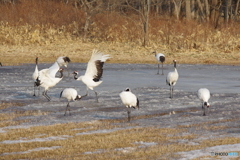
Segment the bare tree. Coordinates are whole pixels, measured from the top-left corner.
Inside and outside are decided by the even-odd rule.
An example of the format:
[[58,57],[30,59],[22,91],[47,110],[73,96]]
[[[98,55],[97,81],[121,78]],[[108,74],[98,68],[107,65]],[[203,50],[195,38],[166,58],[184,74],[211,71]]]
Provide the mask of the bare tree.
[[128,7],[128,8],[133,10],[140,16],[140,20],[142,25],[143,33],[143,40],[142,45],[144,46],[148,45],[148,40],[149,42],[148,38],[149,30],[148,32],[149,28],[149,17],[151,6],[151,0],[146,0],[134,1],[126,0],[126,7]]
[[209,3],[208,0],[205,0],[205,6],[206,16],[206,20],[209,21],[210,11],[209,7]]
[[239,7],[239,4],[240,0],[237,0],[236,5],[234,12],[234,19],[236,19]]
[[181,7],[183,0],[172,0],[174,4],[174,12],[176,16],[177,20],[179,20],[180,15]]
[[149,17],[151,5],[151,0],[144,0],[143,5],[143,33],[144,31],[143,46],[149,45],[148,44],[148,36],[149,32],[148,34],[149,28],[148,30],[149,26]]
[[186,10],[186,18],[187,20],[191,20],[191,0],[185,0],[185,2],[186,8],[185,6]]
[[228,21],[228,9],[229,11],[228,4],[229,4],[228,1],[230,0],[224,0],[223,9],[224,7],[224,21],[227,25]]
[[202,2],[199,0],[197,0],[197,3],[198,5],[200,18],[203,20],[205,19],[205,16]]
[[97,14],[103,10],[103,4],[104,6],[103,0],[78,0],[80,4],[84,11],[85,15],[85,23],[84,27],[83,31],[84,29],[83,41],[86,41],[89,29],[91,22],[92,17],[93,17]]

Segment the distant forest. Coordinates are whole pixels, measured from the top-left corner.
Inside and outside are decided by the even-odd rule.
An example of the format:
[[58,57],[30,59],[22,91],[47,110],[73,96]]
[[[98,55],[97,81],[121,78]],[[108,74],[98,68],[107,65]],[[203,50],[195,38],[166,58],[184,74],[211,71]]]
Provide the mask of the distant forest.
[[[115,40],[122,40],[127,29],[128,39],[129,40],[141,37],[140,43],[144,46],[149,43],[149,32],[153,35],[157,32],[162,33],[165,29],[156,30],[156,27],[159,28],[164,25],[171,28],[171,24],[179,24],[179,22],[184,23],[185,27],[188,23],[193,27],[192,22],[196,25],[203,24],[213,29],[220,29],[239,22],[240,18],[239,0],[0,0],[0,22],[4,25],[16,26],[27,25],[25,24],[34,26],[39,25],[42,27],[51,26],[59,31],[61,30],[66,31],[77,37],[82,37],[83,40],[87,40],[95,38],[108,41]],[[129,36],[129,33],[131,33],[136,36]],[[180,27],[179,25],[175,25],[175,27]],[[132,32],[138,32],[137,35]]]

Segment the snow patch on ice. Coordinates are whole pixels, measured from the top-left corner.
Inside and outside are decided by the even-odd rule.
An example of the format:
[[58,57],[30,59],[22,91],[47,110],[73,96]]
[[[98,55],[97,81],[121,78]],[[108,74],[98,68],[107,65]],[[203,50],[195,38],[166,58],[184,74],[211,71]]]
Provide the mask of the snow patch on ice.
[[54,136],[42,138],[36,138],[28,140],[20,139],[22,140],[7,140],[0,142],[0,143],[7,144],[23,143],[36,142],[52,141],[55,140],[64,140],[70,137],[71,137],[73,136],[64,135],[60,137],[58,136]]
[[150,146],[158,144],[155,142],[146,142],[140,141],[138,142],[133,143],[136,144],[141,144],[143,146]]

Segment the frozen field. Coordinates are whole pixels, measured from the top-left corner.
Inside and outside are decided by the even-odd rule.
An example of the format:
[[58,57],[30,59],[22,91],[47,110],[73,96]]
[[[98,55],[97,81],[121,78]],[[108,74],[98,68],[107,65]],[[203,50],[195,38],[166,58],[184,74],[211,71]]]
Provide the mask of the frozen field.
[[[74,80],[71,73],[76,70],[81,74],[85,73],[86,64],[69,63],[68,72],[65,72],[63,80],[54,87],[49,90],[48,95],[53,99],[49,102],[42,95],[43,88],[41,88],[40,95],[33,98],[33,81],[31,77],[35,67],[35,64],[27,64],[20,66],[6,66],[0,67],[0,102],[20,102],[25,104],[21,107],[11,107],[0,110],[1,113],[7,113],[18,110],[21,111],[47,112],[49,114],[37,114],[33,116],[20,117],[31,121],[19,124],[21,125],[4,127],[0,128],[0,132],[7,132],[8,129],[52,124],[59,123],[89,121],[107,119],[127,119],[126,107],[122,105],[119,95],[119,93],[127,87],[131,88],[132,92],[136,94],[140,101],[140,110],[132,110],[132,114],[133,118],[131,122],[137,126],[145,127],[146,126],[154,126],[164,128],[172,128],[183,125],[189,125],[188,132],[198,134],[199,138],[189,142],[178,142],[181,143],[197,143],[204,139],[220,137],[239,137],[240,133],[240,93],[240,66],[198,65],[177,65],[179,75],[179,79],[174,89],[173,99],[169,99],[169,86],[166,85],[166,77],[167,73],[173,70],[173,65],[164,65],[164,75],[156,75],[157,71],[157,65],[149,64],[104,64],[103,83],[94,89],[99,93],[99,104],[95,100],[95,94],[89,90],[90,95],[77,102],[71,103],[71,116],[64,116],[65,107],[67,103],[65,99],[59,99],[59,94],[64,88],[71,87],[77,89],[80,95],[84,95],[86,91],[86,87],[82,82]],[[240,143],[229,146],[223,146],[209,147],[204,150],[182,153],[176,153],[187,159],[196,158],[202,156],[209,156],[211,152],[221,152],[240,151]],[[211,106],[206,116],[202,116],[201,102],[196,95],[197,90],[203,87],[210,89],[211,95],[210,101]],[[193,124],[201,124],[199,123],[208,125],[208,127],[224,126],[228,129],[208,130],[197,130]],[[40,64],[38,69],[43,69],[48,67],[52,64]],[[176,114],[170,114],[173,110]],[[210,124],[204,122],[215,122]],[[100,130],[98,132],[107,132]]]

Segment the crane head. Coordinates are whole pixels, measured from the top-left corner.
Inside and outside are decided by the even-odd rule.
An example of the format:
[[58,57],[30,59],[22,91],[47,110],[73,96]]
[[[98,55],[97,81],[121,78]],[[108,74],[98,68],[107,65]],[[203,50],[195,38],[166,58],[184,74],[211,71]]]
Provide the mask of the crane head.
[[210,105],[208,102],[207,102],[204,102],[204,106],[208,107],[209,109]]
[[80,100],[82,97],[79,95],[78,94],[74,100]]

